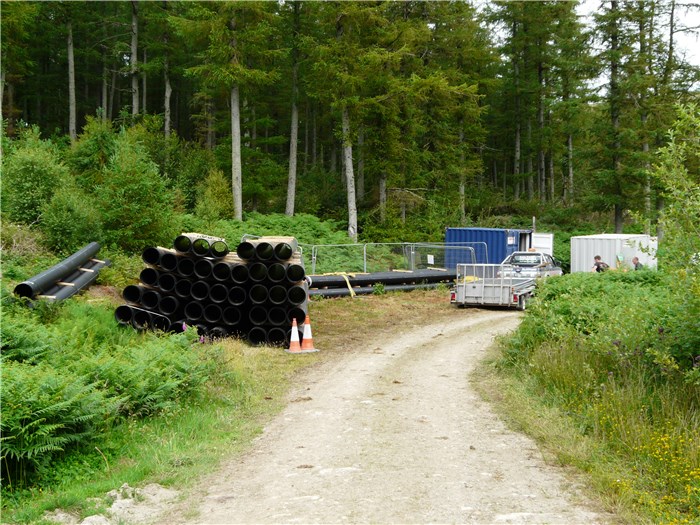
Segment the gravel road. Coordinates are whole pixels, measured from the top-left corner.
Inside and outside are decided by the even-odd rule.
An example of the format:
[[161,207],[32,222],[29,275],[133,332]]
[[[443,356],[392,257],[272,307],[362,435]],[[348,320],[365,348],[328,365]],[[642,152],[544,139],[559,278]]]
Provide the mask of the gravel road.
[[545,463],[534,441],[509,430],[473,389],[467,377],[496,336],[515,329],[521,314],[511,311],[468,310],[456,320],[415,327],[398,336],[373,342],[370,346],[312,368],[304,374],[284,411],[271,422],[247,454],[224,464],[183,501],[173,505],[157,519],[158,523],[228,524],[233,523],[584,523],[604,523],[605,519],[588,508],[559,468]]

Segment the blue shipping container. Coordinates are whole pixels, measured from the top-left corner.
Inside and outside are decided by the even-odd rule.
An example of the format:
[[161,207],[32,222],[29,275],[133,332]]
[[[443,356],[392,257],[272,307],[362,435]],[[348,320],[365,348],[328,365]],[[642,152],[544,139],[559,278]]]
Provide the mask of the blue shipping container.
[[[499,264],[509,255],[514,252],[526,250],[531,247],[532,230],[481,228],[446,228],[445,242],[447,246],[445,256],[445,266],[449,269],[454,269],[458,263],[471,263],[471,253],[459,247],[469,246],[473,248],[477,263]],[[454,245],[455,249],[450,249],[448,245]]]

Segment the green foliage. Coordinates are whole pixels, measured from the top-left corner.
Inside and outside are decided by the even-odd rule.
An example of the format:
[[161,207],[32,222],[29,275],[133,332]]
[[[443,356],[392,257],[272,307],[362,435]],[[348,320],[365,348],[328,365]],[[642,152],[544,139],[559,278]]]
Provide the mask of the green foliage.
[[181,157],[180,166],[175,177],[175,186],[182,194],[184,198],[186,210],[193,211],[197,200],[198,189],[204,179],[204,175],[210,171],[211,167],[215,165],[215,160],[212,152],[208,150],[195,147],[191,144],[187,144],[181,148]]
[[75,443],[92,439],[97,433],[96,425],[102,424],[113,409],[114,401],[107,400],[105,394],[97,389],[96,385],[83,376],[76,376],[57,369],[48,362],[30,363],[3,360],[2,433],[2,461],[3,477],[10,486],[14,484],[21,486],[33,474],[40,474],[49,467],[49,463],[56,455]]
[[697,315],[698,299],[691,302],[677,290],[683,285],[671,274],[642,270],[633,272],[580,273],[549,279],[538,285],[537,294],[516,334],[503,344],[501,366],[536,387],[536,396],[566,413],[581,432],[597,440],[634,469],[634,477],[621,477],[611,490],[626,498],[632,498],[655,522],[682,519],[699,520],[697,501],[700,494],[700,444],[691,437],[700,434],[700,394]]
[[96,186],[103,182],[103,171],[115,151],[117,137],[110,121],[104,122],[98,118],[88,116],[83,131],[67,154],[67,163],[75,175],[78,185],[86,192],[93,192]]
[[196,215],[207,221],[214,221],[222,219],[229,219],[233,217],[233,200],[229,182],[220,169],[210,169],[206,177],[199,186],[199,194],[195,210]]
[[115,147],[115,152],[104,171],[103,182],[97,189],[97,202],[102,215],[105,241],[127,250],[138,251],[149,245],[171,242],[175,235],[171,198],[164,181],[158,172],[157,166],[150,160],[143,146],[132,137],[128,131],[123,131],[119,134]]
[[142,334],[116,326],[113,316],[113,305],[98,306],[76,301],[45,311],[40,307],[29,311],[17,304],[3,307],[2,340],[3,393],[2,399],[3,489],[15,489],[50,478],[49,465],[78,447],[98,443],[105,438],[105,433],[125,418],[143,417],[168,410],[185,398],[196,394],[212,374],[216,375],[218,355],[207,346],[192,347],[197,335],[192,331],[177,335]]
[[100,242],[102,233],[99,214],[95,206],[94,198],[77,187],[71,184],[57,190],[49,202],[43,209],[40,226],[46,237],[47,246],[60,254],[67,255],[73,253],[90,242]]
[[49,201],[54,191],[66,183],[68,171],[60,161],[55,147],[48,141],[41,140],[37,126],[24,131],[20,140],[10,151],[4,160],[3,175],[2,209],[13,222],[32,223],[38,220],[43,206]]

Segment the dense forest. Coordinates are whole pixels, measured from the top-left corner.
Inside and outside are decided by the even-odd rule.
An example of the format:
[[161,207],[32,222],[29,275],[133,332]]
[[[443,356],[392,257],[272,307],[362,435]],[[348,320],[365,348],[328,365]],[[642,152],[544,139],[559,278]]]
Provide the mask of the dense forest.
[[[122,184],[148,173],[132,196],[136,199],[151,187],[147,210],[162,207],[218,218],[243,219],[246,212],[306,213],[343,222],[354,240],[435,240],[444,227],[470,224],[495,225],[493,217],[551,215],[552,220],[595,215],[617,233],[630,228],[654,234],[663,197],[649,170],[676,116],[675,105],[697,100],[700,70],[686,61],[677,39],[694,28],[683,22],[694,7],[674,0],[603,1],[585,22],[577,2],[328,2],[191,2],[134,0],[130,2],[2,2],[2,91],[3,147],[8,158],[5,189],[23,183],[22,161],[9,154],[22,149],[45,151],[41,161],[78,182],[70,196],[45,189],[44,198],[63,199],[54,208],[116,199]],[[33,222],[43,213],[39,201],[27,210],[27,196],[5,191],[3,206],[12,221]],[[109,228],[110,216],[100,219]]]

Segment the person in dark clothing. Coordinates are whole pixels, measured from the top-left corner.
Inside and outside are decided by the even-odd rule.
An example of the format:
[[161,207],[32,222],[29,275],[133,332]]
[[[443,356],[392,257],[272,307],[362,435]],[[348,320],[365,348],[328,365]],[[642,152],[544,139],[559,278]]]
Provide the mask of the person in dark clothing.
[[644,268],[644,265],[639,261],[638,257],[634,256],[632,260],[632,263],[634,270],[640,270]]
[[594,265],[592,269],[592,271],[597,272],[603,272],[609,269],[609,265],[606,263],[602,261],[602,257],[600,255],[596,255],[594,258]]

